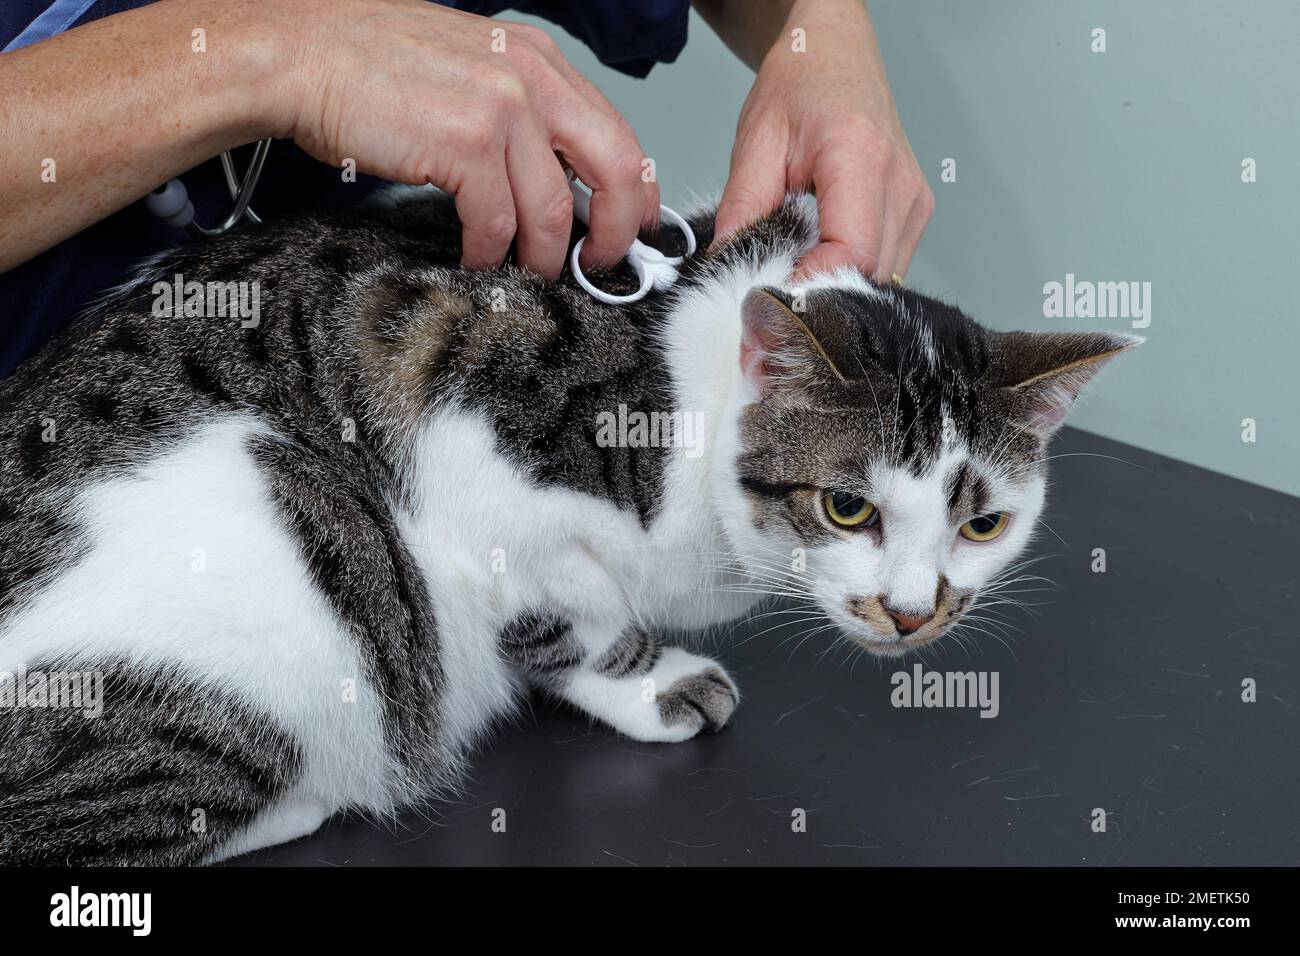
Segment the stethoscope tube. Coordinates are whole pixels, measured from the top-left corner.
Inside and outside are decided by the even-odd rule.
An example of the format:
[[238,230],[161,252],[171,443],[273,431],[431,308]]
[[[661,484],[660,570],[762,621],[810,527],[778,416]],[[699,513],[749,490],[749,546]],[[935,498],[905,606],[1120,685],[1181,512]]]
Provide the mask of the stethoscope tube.
[[146,208],[173,227],[184,229],[195,239],[211,240],[227,233],[243,220],[256,224],[262,221],[249,205],[262,171],[272,140],[268,138],[258,142],[244,179],[240,181],[236,173],[231,152],[226,150],[220,155],[223,172],[233,204],[230,212],[220,224],[212,227],[204,227],[195,221],[195,211],[184,185],[179,179],[173,178],[145,197]]

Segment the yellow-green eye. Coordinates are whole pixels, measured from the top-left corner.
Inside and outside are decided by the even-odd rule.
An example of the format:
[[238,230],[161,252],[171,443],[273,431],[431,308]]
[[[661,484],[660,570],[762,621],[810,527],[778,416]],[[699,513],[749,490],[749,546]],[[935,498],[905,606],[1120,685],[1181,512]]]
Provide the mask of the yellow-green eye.
[[1008,525],[1010,516],[1006,513],[998,512],[979,516],[970,520],[960,527],[960,534],[966,539],[976,542],[984,542],[992,540],[1000,535]]
[[823,497],[823,504],[830,519],[837,525],[850,528],[862,526],[873,520],[877,514],[877,508],[861,495],[847,491],[832,490],[825,493]]

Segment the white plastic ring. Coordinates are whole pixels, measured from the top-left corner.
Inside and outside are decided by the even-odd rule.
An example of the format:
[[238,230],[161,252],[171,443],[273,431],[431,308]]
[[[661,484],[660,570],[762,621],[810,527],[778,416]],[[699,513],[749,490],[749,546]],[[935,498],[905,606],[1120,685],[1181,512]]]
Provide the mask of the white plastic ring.
[[660,206],[661,216],[667,218],[685,237],[687,244],[684,256],[674,257],[666,257],[665,261],[675,265],[679,264],[686,258],[694,254],[697,248],[694,233],[687,221],[673,210],[665,206]]
[[659,251],[636,240],[629,249],[626,257],[640,280],[640,285],[636,292],[625,295],[615,295],[601,290],[591,283],[582,271],[579,264],[579,254],[585,242],[586,235],[576,243],[570,257],[570,266],[575,278],[583,289],[599,301],[609,304],[626,304],[640,300],[647,295],[654,284],[654,277],[648,267],[650,261],[676,267],[696,251],[697,246],[693,231],[684,218],[666,206],[660,206],[661,217],[667,220],[683,233],[687,244],[684,256],[665,257]]
[[631,259],[632,267],[641,280],[640,286],[636,292],[620,296],[603,291],[590,282],[582,271],[579,264],[579,254],[587,236],[583,236],[575,245],[570,258],[570,265],[574,276],[580,286],[596,299],[608,304],[624,304],[638,301],[647,295],[653,283],[652,277],[639,259]]

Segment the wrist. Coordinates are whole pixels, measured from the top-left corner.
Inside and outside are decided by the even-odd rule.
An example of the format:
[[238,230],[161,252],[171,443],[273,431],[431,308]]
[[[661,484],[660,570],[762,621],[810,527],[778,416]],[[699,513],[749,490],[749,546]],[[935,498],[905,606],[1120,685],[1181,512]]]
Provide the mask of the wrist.
[[[290,138],[297,119],[300,100],[299,72],[296,68],[296,35],[301,23],[291,10],[292,0],[253,0],[234,5],[230,57],[223,71],[233,95],[234,121],[242,127],[240,131],[247,141],[269,137]],[[200,1],[209,6],[208,0]]]
[[833,37],[838,44],[843,38],[869,34],[871,29],[865,3],[861,0],[796,0],[791,5],[780,33],[768,52],[768,56],[792,52],[795,38],[792,32],[797,29],[804,30],[809,52],[823,47],[826,37]]
[[873,69],[879,60],[879,51],[865,5],[861,0],[795,0],[777,38],[765,54],[758,68],[760,76],[765,72],[788,77],[790,69],[797,75],[811,78],[843,75],[845,70]]
[[173,0],[171,7],[177,23],[190,36],[193,68],[190,88],[198,97],[196,108],[204,112],[207,127],[225,142],[244,143],[264,138],[287,136],[292,128],[297,103],[294,71],[288,68],[293,58],[293,17],[284,15],[290,0],[229,0],[215,9],[209,0]]

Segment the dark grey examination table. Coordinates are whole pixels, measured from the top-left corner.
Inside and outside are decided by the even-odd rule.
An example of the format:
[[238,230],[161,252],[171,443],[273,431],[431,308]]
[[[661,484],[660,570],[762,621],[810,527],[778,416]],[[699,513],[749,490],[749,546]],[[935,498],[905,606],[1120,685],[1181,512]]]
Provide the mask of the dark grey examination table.
[[[276,865],[749,865],[762,864],[1293,865],[1300,861],[1297,820],[1300,651],[1297,588],[1300,583],[1300,500],[1078,431],[1066,431],[1056,443],[1052,500],[1031,571],[1052,578],[1060,587],[1019,596],[1039,604],[1032,611],[1000,608],[1018,631],[966,641],[970,653],[948,637],[920,662],[926,670],[998,672],[999,714],[984,720],[975,709],[907,709],[891,706],[891,675],[919,661],[880,661],[827,650],[829,635],[805,636],[796,625],[762,632],[780,617],[738,626],[719,651],[740,683],[744,700],[731,725],[720,734],[679,745],[637,744],[538,699],[520,726],[504,728],[477,759],[467,792],[389,830],[356,820],[334,820],[314,836],[236,861]],[[1105,549],[1106,573],[1093,572],[1095,548]],[[1255,702],[1242,701],[1247,677],[1255,681]],[[1097,808],[1105,810],[1105,832],[1096,832]]]

